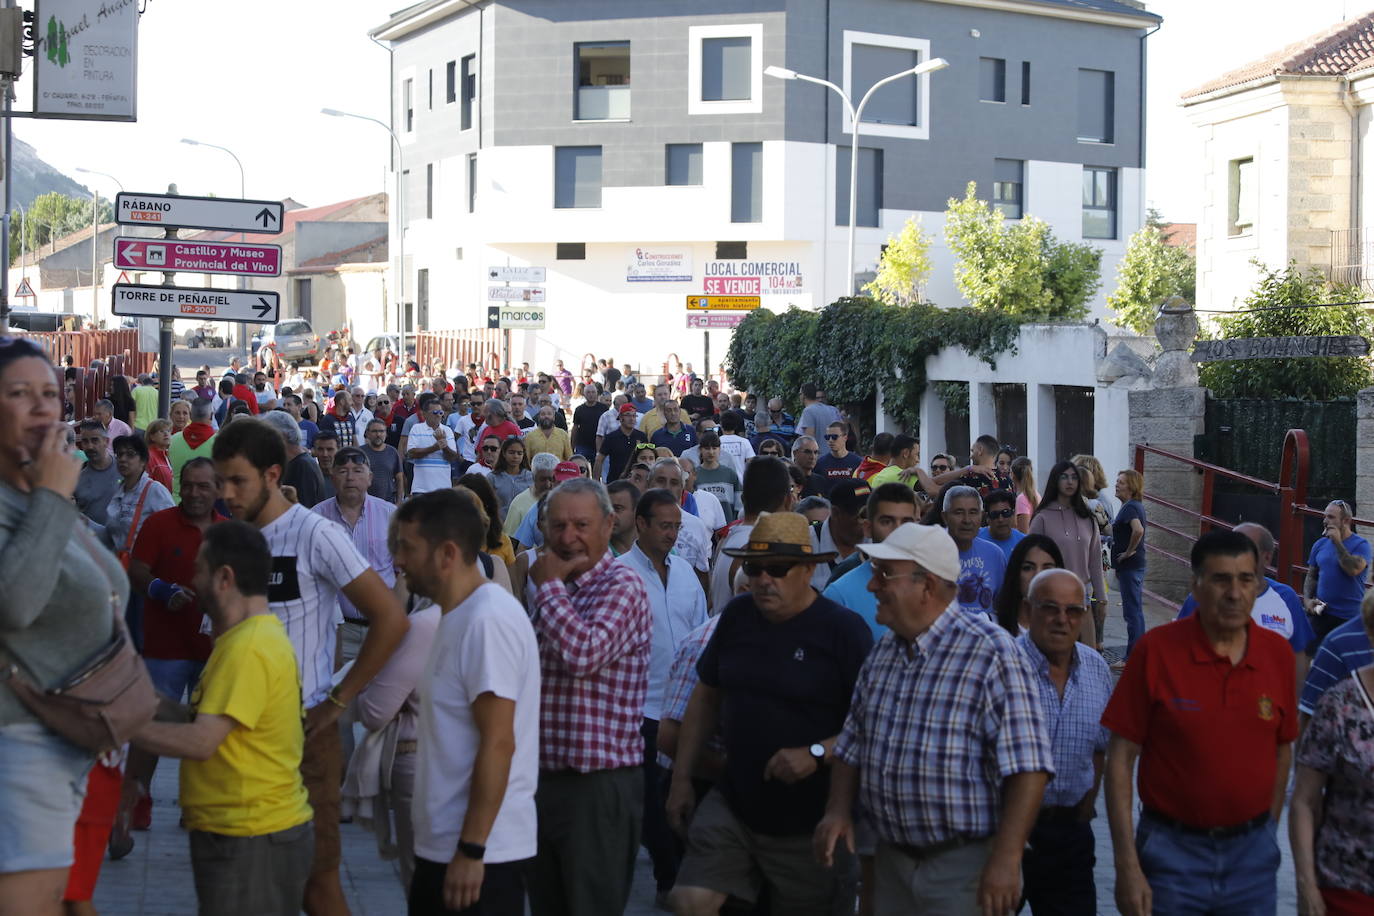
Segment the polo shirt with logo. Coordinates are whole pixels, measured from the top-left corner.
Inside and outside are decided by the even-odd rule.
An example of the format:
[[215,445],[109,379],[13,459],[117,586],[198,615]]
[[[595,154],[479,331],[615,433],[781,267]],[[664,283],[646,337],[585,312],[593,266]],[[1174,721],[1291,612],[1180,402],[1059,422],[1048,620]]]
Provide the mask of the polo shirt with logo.
[[1298,730],[1294,654],[1283,637],[1248,621],[1246,652],[1237,665],[1214,651],[1197,615],[1149,630],[1136,645],[1101,721],[1114,733],[1141,746],[1138,781],[1142,805],[1177,821],[1199,828],[1225,827],[1244,823],[1267,811],[1272,804],[1279,746],[1295,741]]

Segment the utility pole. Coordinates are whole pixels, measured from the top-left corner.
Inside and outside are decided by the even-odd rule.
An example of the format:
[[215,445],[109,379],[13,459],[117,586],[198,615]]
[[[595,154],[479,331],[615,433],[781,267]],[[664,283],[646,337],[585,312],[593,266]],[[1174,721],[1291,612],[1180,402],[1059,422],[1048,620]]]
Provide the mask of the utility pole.
[[14,83],[20,76],[22,60],[23,10],[16,7],[14,0],[3,0],[3,6],[0,10],[0,92],[3,96],[0,106],[3,123],[3,201],[4,211],[0,219],[0,247],[4,256],[0,264],[0,334],[8,334],[10,310],[9,257],[12,199],[12,104],[14,96]]

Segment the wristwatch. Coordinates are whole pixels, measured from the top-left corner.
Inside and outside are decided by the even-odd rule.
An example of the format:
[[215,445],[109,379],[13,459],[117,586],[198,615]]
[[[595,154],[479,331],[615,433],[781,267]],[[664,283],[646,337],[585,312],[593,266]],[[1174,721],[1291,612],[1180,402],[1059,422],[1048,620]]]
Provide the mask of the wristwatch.
[[808,751],[818,764],[824,763],[826,753],[826,749],[823,743],[818,743],[811,744]]
[[460,839],[457,844],[457,850],[465,857],[472,860],[480,861],[484,858],[485,852],[485,845],[467,842]]

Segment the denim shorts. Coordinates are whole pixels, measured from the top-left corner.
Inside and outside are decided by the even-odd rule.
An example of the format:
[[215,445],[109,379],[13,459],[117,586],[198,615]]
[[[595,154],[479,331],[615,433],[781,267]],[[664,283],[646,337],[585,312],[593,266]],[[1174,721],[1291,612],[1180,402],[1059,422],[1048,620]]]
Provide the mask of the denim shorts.
[[84,798],[88,773],[94,763],[94,755],[77,747],[36,722],[0,725],[0,807],[7,819],[6,828],[0,831],[0,874],[31,870],[66,868],[72,866],[74,829]]

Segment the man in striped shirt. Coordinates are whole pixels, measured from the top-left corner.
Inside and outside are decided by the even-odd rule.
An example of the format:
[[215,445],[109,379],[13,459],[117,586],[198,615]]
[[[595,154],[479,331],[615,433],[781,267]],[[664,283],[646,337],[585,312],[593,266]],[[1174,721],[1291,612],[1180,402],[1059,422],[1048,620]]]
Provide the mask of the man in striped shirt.
[[[352,699],[378,673],[409,629],[402,607],[341,526],[286,500],[278,485],[287,456],[281,435],[266,423],[245,418],[227,426],[214,439],[213,458],[223,483],[222,496],[232,515],[261,529],[273,554],[268,596],[269,608],[284,624],[299,666],[306,717],[306,742],[301,768],[315,817],[315,856],[302,907],[311,916],[349,913],[339,880],[340,859],[339,812],[343,762],[337,720]],[[338,686],[331,689],[335,644],[335,614],[341,592],[370,624],[353,666]]]
[[643,803],[643,740],[640,733],[647,692],[653,621],[645,587],[637,574],[615,564],[608,550],[615,512],[601,483],[579,477],[562,482],[546,499],[545,550],[529,571],[535,590],[530,607],[539,647],[541,674],[540,735],[540,778],[536,798],[538,817],[538,856],[530,877],[529,898],[533,915],[597,916],[623,912],[628,899],[639,842]]
[[407,437],[405,457],[414,462],[414,478],[411,490],[411,496],[449,487],[451,483],[452,462],[458,458],[453,431],[443,424],[444,411],[437,399],[430,399],[424,407],[421,420],[412,427]]

